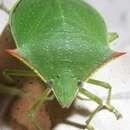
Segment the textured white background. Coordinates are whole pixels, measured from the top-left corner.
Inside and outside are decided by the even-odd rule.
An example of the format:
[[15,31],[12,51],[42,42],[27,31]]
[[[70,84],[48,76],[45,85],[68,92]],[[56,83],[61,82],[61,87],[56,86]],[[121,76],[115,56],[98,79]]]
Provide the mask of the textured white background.
[[[118,32],[120,36],[120,38],[114,42],[113,41],[113,45],[111,45],[112,48],[119,51],[124,51],[128,54],[112,62],[104,67],[99,71],[96,73],[95,78],[101,80],[109,82],[113,87],[113,98],[112,102],[123,114],[123,119],[116,121],[115,117],[113,115],[106,111],[100,112],[93,121],[94,126],[95,124],[96,130],[130,130],[130,78],[130,0],[86,0],[99,10],[99,11],[105,19],[108,27],[108,30],[111,31]],[[8,17],[4,12],[0,11],[0,31],[2,31],[7,22],[8,18]],[[69,120],[74,120],[72,121],[78,122],[78,121],[82,123],[85,121],[85,118],[77,114],[69,118]],[[69,127],[63,124],[57,126],[56,130],[63,130],[67,129],[72,130],[79,130],[69,126]],[[93,88],[89,89],[95,92],[100,95],[104,96],[106,94],[106,90],[102,91],[102,89],[96,89]],[[89,102],[84,102],[80,103],[83,107],[85,106],[91,108],[92,110],[95,106],[96,105],[92,103],[88,101]],[[7,6],[9,5],[9,6],[13,4],[15,0],[4,0]],[[88,85],[85,86],[88,87]]]

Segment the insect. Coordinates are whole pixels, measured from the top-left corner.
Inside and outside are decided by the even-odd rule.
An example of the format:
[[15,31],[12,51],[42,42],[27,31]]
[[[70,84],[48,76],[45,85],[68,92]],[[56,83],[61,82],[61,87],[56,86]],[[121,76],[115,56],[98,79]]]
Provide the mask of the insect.
[[[86,123],[86,127],[88,130],[92,130],[93,128],[90,122],[96,113],[100,111],[104,108],[114,113],[118,120],[122,115],[111,104],[111,85],[102,81],[99,81],[91,78],[92,74],[97,71],[100,67],[113,59],[125,54],[122,52],[118,52],[114,51],[109,48],[109,44],[118,37],[116,33],[108,33],[105,23],[103,19],[99,13],[91,6],[87,3],[82,0],[28,0],[20,0],[16,5],[10,14],[10,21],[9,23],[12,35],[15,41],[16,45],[16,50],[6,50],[9,54],[15,57],[28,66],[32,71],[28,72],[20,70],[6,70],[6,75],[20,75],[26,76],[37,75],[43,81],[47,84],[46,90],[40,97],[40,102],[38,99],[34,104],[35,107],[32,106],[32,109],[29,113],[29,118],[34,121],[35,115],[37,108],[41,102],[45,102],[49,98],[51,91],[57,99],[60,105],[64,108],[69,108],[70,106],[77,96],[78,93],[81,93],[88,97],[99,105],[95,110],[90,116]],[[108,98],[105,102],[97,96],[82,87],[82,82],[87,82],[87,83],[95,85],[108,89]],[[33,122],[35,127],[38,129],[39,128],[37,123]]]

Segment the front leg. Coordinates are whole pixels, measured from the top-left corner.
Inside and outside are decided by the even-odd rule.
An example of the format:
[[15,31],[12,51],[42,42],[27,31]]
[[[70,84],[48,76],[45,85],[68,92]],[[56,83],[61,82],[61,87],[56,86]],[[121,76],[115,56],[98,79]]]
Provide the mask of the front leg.
[[112,86],[108,83],[101,81],[93,79],[88,79],[87,82],[88,83],[92,84],[96,86],[102,87],[106,89],[108,89],[108,94],[106,103],[107,101],[107,104],[110,104],[110,101],[112,97]]

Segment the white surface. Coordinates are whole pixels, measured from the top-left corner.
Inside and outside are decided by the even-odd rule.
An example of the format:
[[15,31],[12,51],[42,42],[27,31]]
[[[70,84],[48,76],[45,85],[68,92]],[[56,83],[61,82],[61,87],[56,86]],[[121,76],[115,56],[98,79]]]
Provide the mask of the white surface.
[[[95,126],[96,130],[130,130],[130,78],[130,0],[88,0],[91,4],[95,6],[103,16],[105,18],[108,28],[109,31],[119,32],[120,38],[113,43],[112,48],[119,51],[124,51],[128,54],[112,62],[104,67],[97,73],[96,72],[95,78],[101,80],[109,82],[113,87],[113,93],[115,100],[114,99],[112,100],[113,104],[116,107],[121,111],[124,117],[120,121],[116,121],[115,117],[111,113],[104,111],[100,112],[96,117],[93,122]],[[3,12],[0,12],[0,32],[3,28],[3,25],[5,25],[7,18]],[[75,116],[68,118],[77,122],[78,121],[82,123],[85,121],[85,118],[78,115],[73,115]],[[67,129],[72,130],[79,130],[62,124],[58,126],[57,126],[56,130],[63,130]],[[83,102],[81,105],[88,107],[93,109],[96,105],[90,102]],[[106,90],[102,91],[102,89],[90,89],[93,91],[97,90],[96,91],[97,94],[105,96],[104,95],[106,94]]]

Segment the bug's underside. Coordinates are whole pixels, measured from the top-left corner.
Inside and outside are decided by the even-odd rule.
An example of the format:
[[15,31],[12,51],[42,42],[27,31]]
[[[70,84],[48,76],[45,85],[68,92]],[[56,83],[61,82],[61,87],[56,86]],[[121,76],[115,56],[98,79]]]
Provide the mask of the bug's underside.
[[39,75],[47,81],[52,79],[52,87],[57,98],[60,103],[65,107],[69,106],[72,102],[77,94],[78,88],[78,81],[83,81],[89,77],[103,62],[108,60],[112,58],[112,54],[120,55],[118,53],[114,53],[108,46],[107,41],[107,32],[105,24],[102,18],[95,9],[81,0],[21,0],[14,9],[11,15],[10,20],[10,25],[12,33],[16,43],[17,48],[16,51],[21,57],[12,53],[15,51],[11,51],[12,55],[23,59],[28,63],[30,67],[34,68],[34,71],[37,71],[38,76]]

